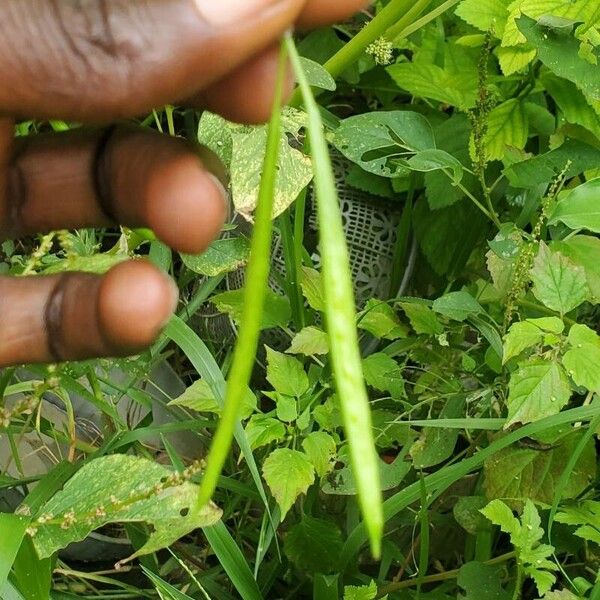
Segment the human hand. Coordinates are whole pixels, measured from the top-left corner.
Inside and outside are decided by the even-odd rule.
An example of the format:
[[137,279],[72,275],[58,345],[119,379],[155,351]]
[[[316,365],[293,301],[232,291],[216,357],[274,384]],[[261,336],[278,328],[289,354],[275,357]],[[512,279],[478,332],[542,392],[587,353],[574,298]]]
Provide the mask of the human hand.
[[[365,4],[365,0],[4,0],[0,6],[0,213],[0,240],[60,229],[122,225],[151,228],[161,240],[180,252],[201,253],[219,234],[227,214],[226,193],[219,181],[219,164],[184,141],[140,129],[116,126],[13,139],[16,118],[61,119],[98,124],[147,113],[154,107],[173,102],[212,110],[231,120],[250,123],[267,120],[271,107],[278,60],[278,39],[294,22],[302,27],[314,27],[346,18]],[[145,260],[124,262],[103,276],[76,273],[39,277],[0,277],[0,366],[128,355],[140,351],[153,342],[176,306],[178,294],[174,282]]]

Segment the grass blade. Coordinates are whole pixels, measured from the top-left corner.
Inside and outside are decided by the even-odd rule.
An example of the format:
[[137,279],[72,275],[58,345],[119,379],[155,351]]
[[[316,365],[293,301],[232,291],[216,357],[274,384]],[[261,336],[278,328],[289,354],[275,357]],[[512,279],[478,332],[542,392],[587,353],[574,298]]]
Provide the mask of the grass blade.
[[4,585],[19,551],[29,523],[29,519],[24,518],[11,514],[0,514],[0,588]]
[[263,311],[270,270],[270,254],[273,225],[272,220],[273,201],[277,176],[281,129],[281,106],[286,64],[286,52],[282,49],[280,60],[278,80],[272,116],[268,131],[266,151],[253,232],[244,293],[244,305],[239,336],[235,347],[231,371],[226,390],[225,404],[219,426],[215,434],[207,460],[207,467],[200,486],[198,501],[198,510],[210,501],[215,490],[224,464],[230,452],[234,431],[239,419],[240,407],[246,392],[253,368],[258,345]]
[[212,549],[213,549],[225,571],[243,600],[262,600],[262,595],[250,569],[241,551],[224,524],[220,522],[211,527],[202,529]]
[[308,128],[315,181],[324,287],[326,303],[326,316],[336,388],[339,396],[345,430],[348,440],[353,471],[357,486],[359,502],[369,534],[372,553],[376,558],[380,555],[383,530],[382,496],[379,478],[379,461],[373,437],[370,408],[364,380],[356,326],[357,320],[348,249],[343,228],[341,211],[333,174],[331,161],[319,110],[304,72],[292,38],[289,34],[286,39],[290,56],[294,67],[308,115]]

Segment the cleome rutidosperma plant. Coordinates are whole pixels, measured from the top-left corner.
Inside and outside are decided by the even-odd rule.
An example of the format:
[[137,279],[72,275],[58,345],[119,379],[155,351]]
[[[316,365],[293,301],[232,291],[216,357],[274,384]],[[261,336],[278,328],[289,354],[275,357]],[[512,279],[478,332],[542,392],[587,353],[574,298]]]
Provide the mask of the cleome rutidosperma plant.
[[[0,596],[10,598],[272,598],[574,600],[600,598],[600,501],[597,490],[597,435],[600,430],[600,343],[597,305],[600,300],[600,92],[600,17],[596,3],[587,1],[393,0],[379,3],[350,22],[299,36],[282,44],[282,56],[291,57],[300,85],[289,107],[275,110],[268,126],[238,126],[210,113],[168,106],[147,117],[145,125],[201,142],[215,152],[231,171],[232,222],[204,256],[175,255],[144,229],[64,232],[2,245],[2,273],[27,274],[76,269],[101,272],[127,257],[146,255],[176,278],[183,296],[179,312],[151,351],[130,359],[8,370],[0,373]],[[21,132],[71,124],[20,123]]]

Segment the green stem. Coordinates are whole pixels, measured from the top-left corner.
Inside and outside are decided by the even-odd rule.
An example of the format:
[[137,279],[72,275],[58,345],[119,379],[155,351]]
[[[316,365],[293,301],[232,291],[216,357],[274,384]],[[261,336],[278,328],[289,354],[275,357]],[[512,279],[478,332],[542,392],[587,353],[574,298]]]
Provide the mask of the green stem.
[[303,296],[300,288],[298,262],[296,255],[296,249],[295,238],[292,226],[289,209],[283,213],[279,218],[280,230],[286,271],[285,284],[291,305],[294,324],[298,330],[302,329],[305,325]]
[[[410,579],[386,585],[379,589],[376,598],[382,598],[387,595],[400,590],[416,586],[419,582],[424,585],[456,579],[460,573],[460,569],[455,569],[417,579]],[[517,554],[513,551],[484,562],[485,565],[491,566],[507,562],[515,557]]]
[[385,32],[385,37],[391,40],[395,40],[399,35],[403,33],[405,29],[416,21],[432,2],[432,0],[417,0],[413,6],[393,25]]
[[232,366],[226,389],[225,403],[221,420],[207,458],[207,467],[200,487],[196,510],[200,510],[212,497],[217,486],[222,469],[229,454],[236,424],[239,418],[240,407],[246,394],[253,368],[258,344],[270,268],[270,258],[273,224],[272,220],[273,202],[277,174],[281,129],[281,110],[283,83],[287,64],[287,52],[282,44],[275,98],[271,120],[269,125],[265,158],[250,252],[250,257],[246,273],[246,284],[244,292],[244,305],[239,336],[235,347]]
[[392,30],[388,31],[386,35],[393,41],[397,39],[403,39],[411,35],[443,14],[462,0],[448,0],[441,5],[406,27],[393,37],[390,34]]
[[517,561],[517,575],[512,600],[519,600],[521,597],[522,588],[523,584],[523,569],[521,563]]

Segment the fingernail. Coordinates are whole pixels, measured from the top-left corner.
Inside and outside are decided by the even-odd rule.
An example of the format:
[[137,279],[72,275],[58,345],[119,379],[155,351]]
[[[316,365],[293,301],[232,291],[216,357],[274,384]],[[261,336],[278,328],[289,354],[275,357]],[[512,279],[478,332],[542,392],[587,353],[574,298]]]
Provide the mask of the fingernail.
[[253,15],[268,8],[280,0],[194,0],[201,14],[210,24],[218,26],[227,25],[234,23],[239,20]]
[[216,176],[211,173],[208,173],[209,176],[218,190],[223,200],[225,206],[226,212],[226,222],[230,221],[232,213],[232,204],[231,197],[229,193],[221,180]]

